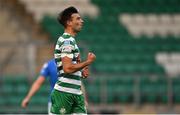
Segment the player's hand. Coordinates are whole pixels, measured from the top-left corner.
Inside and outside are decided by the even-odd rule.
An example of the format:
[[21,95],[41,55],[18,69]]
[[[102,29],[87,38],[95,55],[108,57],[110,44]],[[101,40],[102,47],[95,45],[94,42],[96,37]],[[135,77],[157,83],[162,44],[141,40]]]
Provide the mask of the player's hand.
[[95,54],[91,53],[88,53],[87,61],[91,64],[96,58]]
[[26,108],[29,102],[29,100],[30,99],[26,98],[22,101],[21,106],[21,107]]
[[89,69],[87,65],[82,71],[82,74],[83,78],[87,78],[89,75]]
[[85,99],[85,105],[87,109],[88,107],[88,103]]

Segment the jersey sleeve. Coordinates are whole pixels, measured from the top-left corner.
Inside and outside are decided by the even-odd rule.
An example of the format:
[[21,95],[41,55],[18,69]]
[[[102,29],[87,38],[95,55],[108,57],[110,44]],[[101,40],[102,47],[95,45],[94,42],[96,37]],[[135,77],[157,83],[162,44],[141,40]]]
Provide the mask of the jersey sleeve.
[[61,58],[65,57],[66,56],[70,58],[73,58],[73,52],[75,48],[75,47],[74,43],[70,40],[66,40],[62,43],[61,48]]
[[46,78],[49,76],[48,67],[48,63],[45,63],[41,69],[40,74],[42,76]]

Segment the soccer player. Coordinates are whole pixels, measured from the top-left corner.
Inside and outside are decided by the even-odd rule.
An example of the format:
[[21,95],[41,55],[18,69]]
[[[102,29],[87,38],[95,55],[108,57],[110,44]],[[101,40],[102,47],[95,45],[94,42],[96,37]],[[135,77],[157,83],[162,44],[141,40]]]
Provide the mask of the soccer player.
[[[21,104],[21,105],[23,108],[27,107],[28,104],[31,98],[39,89],[44,82],[46,78],[47,79],[49,76],[50,90],[50,94],[52,90],[53,89],[55,84],[57,80],[57,67],[55,61],[55,59],[52,59],[50,60],[44,64],[40,72],[40,75],[39,76],[33,84],[29,91],[27,95],[23,100]],[[48,106],[48,113],[50,113],[51,102],[49,97]]]
[[88,53],[87,59],[85,61],[81,62],[80,61],[80,54],[79,49],[76,43],[75,38],[76,34],[80,31],[83,25],[83,21],[78,12],[76,8],[72,7],[69,7],[65,9],[59,14],[58,19],[59,23],[63,25],[64,27],[64,31],[63,35],[58,38],[56,45],[54,54],[56,63],[57,65],[58,77],[58,81],[57,81],[51,94],[51,102],[52,100],[51,113],[54,114],[87,114],[87,111],[85,106],[84,97],[82,93],[81,84],[81,77],[85,78],[89,76],[88,66],[95,60],[96,56],[92,53]]

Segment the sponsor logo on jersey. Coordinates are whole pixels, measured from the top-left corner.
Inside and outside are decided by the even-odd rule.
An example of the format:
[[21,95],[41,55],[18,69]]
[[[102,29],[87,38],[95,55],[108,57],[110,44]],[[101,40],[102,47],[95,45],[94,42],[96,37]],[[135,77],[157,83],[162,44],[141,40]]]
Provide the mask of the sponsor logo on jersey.
[[73,46],[69,45],[65,45],[67,46],[63,46],[62,51],[62,52],[66,52],[71,53],[73,49]]

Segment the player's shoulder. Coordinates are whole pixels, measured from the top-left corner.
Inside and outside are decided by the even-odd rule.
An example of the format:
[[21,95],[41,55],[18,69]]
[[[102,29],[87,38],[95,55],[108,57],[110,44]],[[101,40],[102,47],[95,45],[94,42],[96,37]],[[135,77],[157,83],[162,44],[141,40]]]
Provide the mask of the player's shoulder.
[[64,41],[68,40],[73,41],[74,39],[74,37],[67,33],[63,33],[60,37],[60,39],[63,39]]
[[48,67],[48,62],[45,62],[42,67],[42,69],[44,69]]
[[68,39],[71,38],[71,35],[67,34],[63,34],[61,37],[64,39]]
[[52,63],[55,63],[55,59],[53,59],[55,58],[51,59],[47,62],[48,64],[48,65]]
[[64,44],[69,43],[71,42],[74,43],[75,39],[74,38],[70,36],[71,37],[62,37],[65,35],[61,35],[63,36],[60,36],[57,42],[60,44],[63,44],[66,43]]
[[50,69],[56,65],[55,59],[53,59],[55,58],[51,59],[43,65],[45,65],[44,69],[45,68],[49,68]]

